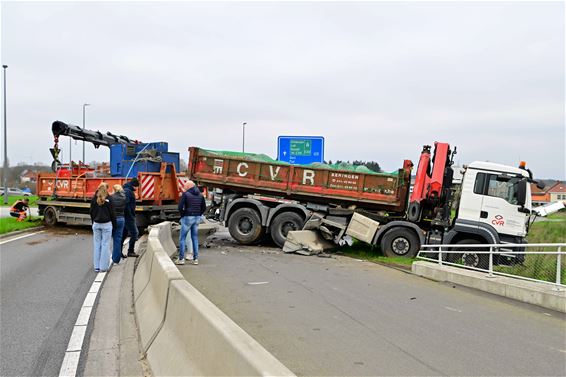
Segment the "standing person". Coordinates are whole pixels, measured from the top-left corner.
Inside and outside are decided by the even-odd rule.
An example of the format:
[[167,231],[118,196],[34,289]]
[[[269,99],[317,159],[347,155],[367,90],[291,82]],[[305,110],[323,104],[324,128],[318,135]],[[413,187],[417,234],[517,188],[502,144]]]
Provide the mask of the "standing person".
[[185,191],[182,196],[178,207],[181,217],[180,221],[181,225],[180,238],[179,242],[180,246],[179,257],[175,260],[175,264],[180,265],[185,264],[185,244],[188,231],[190,230],[191,236],[193,255],[193,264],[198,265],[198,225],[200,222],[202,214],[205,212],[206,206],[204,197],[196,186],[194,182],[188,181],[185,187]]
[[125,222],[124,212],[126,204],[126,197],[123,189],[121,185],[117,184],[113,186],[114,193],[111,197],[114,210],[116,218],[116,225],[113,229],[112,238],[113,236],[113,244],[112,259],[114,264],[119,264],[122,256],[122,246],[123,234]]
[[126,183],[123,187],[126,199],[125,207],[124,212],[125,224],[123,236],[124,240],[129,234],[130,238],[127,256],[130,257],[137,257],[138,255],[134,253],[134,247],[138,237],[138,230],[136,224],[136,219],[135,214],[136,204],[135,191],[138,186],[139,188],[139,182],[137,178],[133,178],[130,182]]
[[19,200],[15,202],[13,206],[10,209],[10,216],[15,217],[17,218],[17,222],[21,222],[22,221],[27,217],[27,213],[29,210],[29,199],[27,198],[22,199],[24,200]]
[[94,268],[95,272],[103,272],[109,270],[110,257],[109,253],[110,247],[110,241],[113,227],[115,226],[116,220],[112,204],[108,192],[108,183],[102,182],[99,186],[94,196],[91,201],[90,210],[90,215],[92,222],[94,249],[93,256]]

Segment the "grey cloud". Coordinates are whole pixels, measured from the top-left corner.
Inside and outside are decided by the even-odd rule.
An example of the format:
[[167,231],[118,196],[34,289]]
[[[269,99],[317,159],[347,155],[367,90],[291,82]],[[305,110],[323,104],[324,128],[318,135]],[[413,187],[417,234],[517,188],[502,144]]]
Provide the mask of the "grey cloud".
[[[55,118],[80,124],[82,102],[93,103],[87,111],[87,126],[132,136],[147,141],[165,140],[185,157],[188,145],[237,150],[241,149],[241,122],[248,121],[247,150],[275,155],[277,135],[314,134],[326,136],[326,157],[333,160],[376,159],[387,170],[397,169],[405,158],[417,160],[422,145],[439,140],[459,145],[458,161],[488,160],[517,165],[519,157],[527,161],[537,177],[565,178],[564,147],[564,7],[563,3],[497,2],[409,3],[395,2],[323,3],[231,2],[113,3],[2,3],[2,62],[8,65],[10,142],[18,142],[27,137],[19,151],[12,147],[9,160],[49,160],[50,124]],[[108,151],[88,149],[89,159],[106,159]],[[72,153],[80,155],[78,144]]]

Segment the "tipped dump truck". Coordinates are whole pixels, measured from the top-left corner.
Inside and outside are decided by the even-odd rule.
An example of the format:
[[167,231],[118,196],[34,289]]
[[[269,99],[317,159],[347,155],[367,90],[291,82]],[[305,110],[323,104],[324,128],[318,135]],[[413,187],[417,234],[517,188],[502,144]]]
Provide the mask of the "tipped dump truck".
[[[316,231],[324,240],[342,244],[349,235],[372,245],[379,245],[385,255],[414,257],[423,244],[464,244],[525,243],[531,209],[529,182],[535,182],[530,171],[522,163],[518,168],[487,162],[473,162],[463,169],[463,178],[458,203],[454,203],[453,158],[456,151],[446,143],[436,142],[433,148],[427,145],[423,147],[417,167],[413,189],[409,196],[412,161],[404,160],[401,168],[392,173],[375,173],[363,166],[318,164],[294,165],[274,160],[265,155],[189,148],[188,176],[202,186],[206,186],[213,195],[208,216],[225,223],[234,239],[243,244],[257,243],[269,236],[281,247],[289,241],[285,249],[306,248],[312,252],[315,238],[317,245],[322,245],[318,236],[296,234],[297,231]],[[482,267],[487,265],[487,254],[466,253],[450,255],[470,266]],[[514,263],[522,257],[503,255],[495,257],[494,263]],[[287,240],[288,232],[293,232],[291,239]]]

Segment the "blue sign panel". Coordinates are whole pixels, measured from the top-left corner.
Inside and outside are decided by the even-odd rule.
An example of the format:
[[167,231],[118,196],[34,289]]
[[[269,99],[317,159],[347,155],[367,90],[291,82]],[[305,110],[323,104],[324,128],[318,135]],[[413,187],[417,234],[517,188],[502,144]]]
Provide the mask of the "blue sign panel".
[[320,163],[324,161],[324,137],[318,136],[278,136],[278,149],[277,158],[278,160],[288,162],[292,164],[308,164],[316,162]]

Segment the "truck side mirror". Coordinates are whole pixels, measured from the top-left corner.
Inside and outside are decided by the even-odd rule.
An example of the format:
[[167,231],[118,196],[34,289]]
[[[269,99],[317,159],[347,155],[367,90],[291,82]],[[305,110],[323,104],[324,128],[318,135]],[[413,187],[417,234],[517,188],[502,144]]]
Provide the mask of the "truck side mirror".
[[523,207],[526,203],[527,184],[527,180],[526,179],[521,179],[518,183],[518,187],[517,194],[518,204]]

